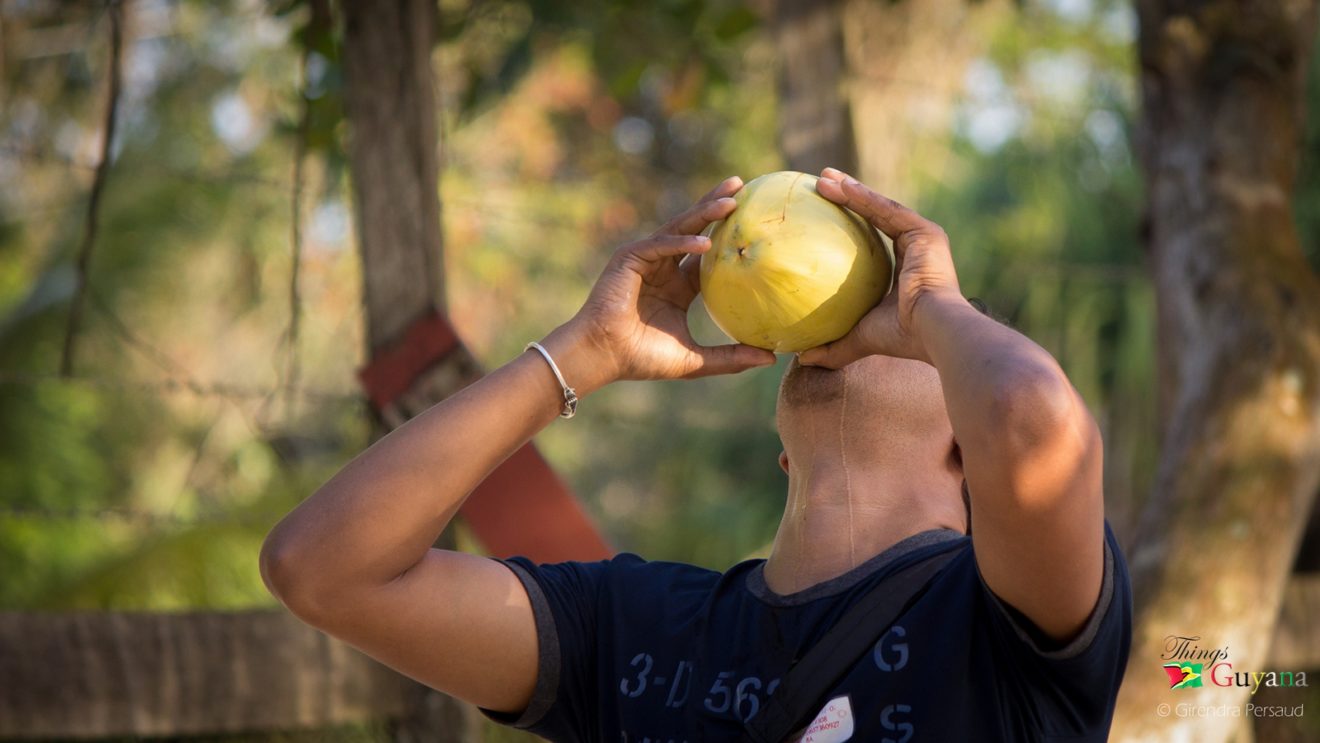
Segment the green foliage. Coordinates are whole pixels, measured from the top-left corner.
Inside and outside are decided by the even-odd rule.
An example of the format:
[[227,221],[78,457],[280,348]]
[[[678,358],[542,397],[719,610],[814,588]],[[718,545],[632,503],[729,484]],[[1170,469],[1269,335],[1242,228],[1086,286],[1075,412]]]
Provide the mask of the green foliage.
[[477,41],[470,45],[462,68],[466,75],[455,83],[465,89],[460,98],[460,112],[468,114],[508,93],[531,68],[536,49],[557,44],[568,38],[584,43],[590,51],[594,68],[600,73],[608,90],[617,98],[628,100],[642,93],[643,78],[648,69],[662,69],[670,73],[683,69],[695,70],[713,84],[727,85],[735,68],[737,43],[759,24],[757,14],[742,4],[728,0],[668,0],[662,3],[641,4],[622,0],[604,0],[588,3],[566,3],[549,0],[533,0],[529,2],[442,2],[441,38],[448,42]]
[[[287,71],[295,53],[265,15],[245,15],[228,4],[178,3],[139,9],[138,22],[164,24],[174,33],[129,40],[117,138],[89,275],[90,307],[78,344],[77,381],[55,379],[72,279],[71,256],[81,237],[94,142],[104,109],[105,25],[103,13],[39,7],[5,22],[39,40],[41,28],[74,29],[92,41],[88,46],[6,65],[6,167],[0,204],[0,383],[0,557],[7,569],[0,583],[0,607],[230,607],[270,603],[255,570],[255,550],[266,528],[335,467],[331,460],[284,462],[274,445],[279,429],[266,427],[271,399],[203,390],[212,383],[270,388],[271,353],[280,343],[283,276],[287,274],[285,164],[290,142],[269,136],[290,92]],[[335,403],[303,420],[331,450],[360,448],[367,428],[356,407]],[[218,124],[236,126],[228,140],[218,134]],[[59,209],[32,210],[32,203],[59,204]]]
[[[1135,113],[1131,48],[1114,13],[1124,11],[1120,4],[1096,3],[1088,17],[1063,19],[1040,9],[1029,9],[1001,24],[990,40],[987,58],[974,63],[976,81],[987,81],[964,103],[948,176],[935,184],[922,210],[950,232],[964,292],[982,297],[993,310],[1054,354],[1097,416],[1106,439],[1106,489],[1108,516],[1122,534],[1139,507],[1155,467],[1158,449],[1154,378],[1154,294],[1144,269],[1138,220],[1143,205],[1140,181],[1130,142]],[[977,119],[1008,109],[1007,135],[988,136],[976,130]]]

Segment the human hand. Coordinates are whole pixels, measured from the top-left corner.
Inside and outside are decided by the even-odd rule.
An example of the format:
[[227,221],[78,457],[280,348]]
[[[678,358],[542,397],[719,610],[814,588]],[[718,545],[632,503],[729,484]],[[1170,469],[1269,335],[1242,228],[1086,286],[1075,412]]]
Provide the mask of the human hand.
[[865,315],[849,333],[837,341],[801,352],[799,363],[836,369],[865,356],[877,354],[930,361],[916,328],[915,312],[919,303],[948,300],[966,303],[960,292],[947,235],[940,226],[892,200],[880,195],[841,171],[826,167],[816,185],[819,195],[857,213],[893,240],[896,260],[894,286],[882,302]]
[[596,349],[607,379],[674,379],[740,372],[750,368],[775,364],[774,353],[739,343],[709,347],[697,344],[688,331],[687,310],[699,292],[698,259],[682,263],[685,256],[699,256],[710,249],[710,239],[699,234],[709,223],[728,217],[737,206],[731,196],[744,185],[739,178],[731,176],[647,238],[625,245],[618,249],[595,284],[585,304],[570,323]]

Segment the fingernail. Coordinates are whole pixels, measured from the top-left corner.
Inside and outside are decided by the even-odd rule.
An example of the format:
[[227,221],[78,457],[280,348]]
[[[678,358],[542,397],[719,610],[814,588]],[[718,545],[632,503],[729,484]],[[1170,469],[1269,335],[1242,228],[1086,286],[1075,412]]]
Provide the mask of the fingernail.
[[729,205],[736,205],[736,199],[729,197],[722,197],[716,200],[716,204]]
[[846,176],[843,182],[849,185],[855,185],[853,186],[859,185],[859,181],[851,176]]

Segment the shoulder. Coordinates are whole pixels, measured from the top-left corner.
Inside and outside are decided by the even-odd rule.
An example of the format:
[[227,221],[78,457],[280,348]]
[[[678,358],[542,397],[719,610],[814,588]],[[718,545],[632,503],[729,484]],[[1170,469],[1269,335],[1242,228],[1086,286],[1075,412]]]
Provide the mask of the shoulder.
[[[909,664],[928,671],[904,682],[915,696],[929,695],[965,709],[971,718],[999,725],[1006,731],[1022,731],[1018,737],[1101,739],[1110,722],[1117,693],[1127,661],[1132,632],[1131,599],[1128,574],[1118,543],[1106,527],[1102,590],[1081,632],[1063,642],[1055,642],[988,587],[978,567],[975,554],[966,542],[952,546],[950,559],[920,597],[876,643],[872,654],[860,664],[869,670],[894,671]],[[938,682],[940,669],[963,668],[976,683],[954,690]],[[942,721],[927,721],[938,728]]]
[[983,623],[981,631],[988,635],[985,650],[1012,688],[1034,708],[1045,733],[1060,735],[1108,729],[1117,694],[1127,664],[1132,635],[1132,599],[1128,572],[1119,544],[1106,523],[1101,591],[1080,632],[1064,641],[1054,641],[1025,616],[999,597],[978,577]]
[[1068,663],[1073,666],[1098,656],[1121,657],[1124,664],[1130,643],[1132,618],[1132,604],[1129,574],[1120,546],[1106,522],[1103,550],[1103,568],[1100,591],[1085,623],[1076,635],[1063,641],[1052,640],[1019,611],[996,595],[981,578],[980,583],[982,597],[1006,629],[1011,630],[1011,637],[1006,634],[1005,641],[1015,640],[1011,645],[1047,661]]

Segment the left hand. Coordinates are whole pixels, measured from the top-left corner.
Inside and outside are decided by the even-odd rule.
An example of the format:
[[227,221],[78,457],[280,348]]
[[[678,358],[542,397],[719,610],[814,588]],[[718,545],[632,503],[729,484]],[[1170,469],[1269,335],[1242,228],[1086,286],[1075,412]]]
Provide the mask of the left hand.
[[865,315],[847,335],[834,342],[801,352],[799,359],[800,364],[837,369],[865,356],[879,354],[930,362],[915,320],[918,303],[947,300],[964,303],[951,254],[948,236],[940,226],[902,205],[877,193],[841,171],[827,167],[822,172],[816,187],[821,196],[855,212],[893,240],[896,260],[894,286],[882,302]]

